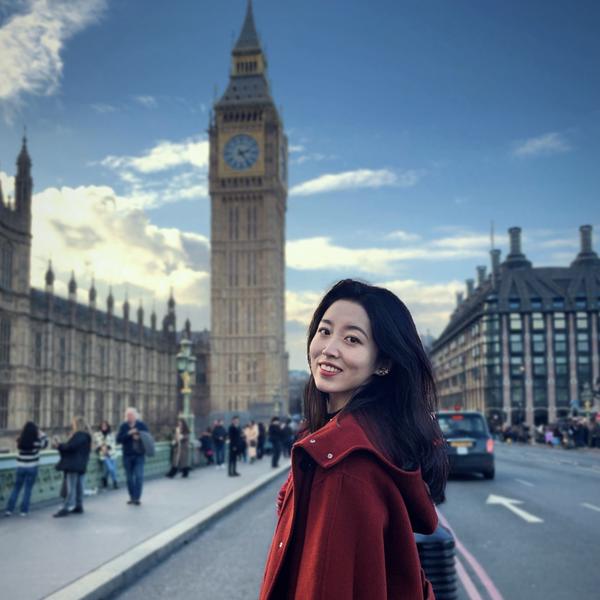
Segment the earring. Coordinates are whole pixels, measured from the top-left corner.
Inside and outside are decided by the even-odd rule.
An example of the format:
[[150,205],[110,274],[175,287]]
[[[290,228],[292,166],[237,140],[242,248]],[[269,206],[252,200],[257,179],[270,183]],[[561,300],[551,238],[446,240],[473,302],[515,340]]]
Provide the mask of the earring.
[[389,369],[383,368],[378,368],[375,373],[380,376],[385,376],[389,373]]

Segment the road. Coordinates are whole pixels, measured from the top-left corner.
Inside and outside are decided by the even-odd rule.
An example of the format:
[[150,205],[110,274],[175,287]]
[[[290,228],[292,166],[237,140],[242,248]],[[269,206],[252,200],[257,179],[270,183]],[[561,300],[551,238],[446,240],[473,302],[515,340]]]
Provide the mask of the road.
[[[441,518],[448,521],[459,541],[458,561],[464,569],[460,593],[461,600],[520,600],[569,600],[597,597],[600,586],[600,572],[596,566],[600,544],[600,453],[497,444],[496,452],[496,480],[488,481],[476,476],[454,477],[448,483],[448,500],[440,508]],[[209,528],[198,538],[121,594],[120,599],[145,600],[189,594],[208,599],[246,600],[257,596],[267,551],[275,524],[274,499],[282,478],[264,489]]]

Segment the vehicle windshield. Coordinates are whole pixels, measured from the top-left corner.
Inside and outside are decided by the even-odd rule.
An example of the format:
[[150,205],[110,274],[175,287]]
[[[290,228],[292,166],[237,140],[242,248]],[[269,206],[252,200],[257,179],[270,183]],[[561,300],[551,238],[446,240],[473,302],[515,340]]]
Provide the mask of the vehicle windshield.
[[469,414],[440,414],[438,419],[442,432],[445,438],[465,437],[474,437],[479,438],[488,436],[487,429],[483,417],[479,415]]

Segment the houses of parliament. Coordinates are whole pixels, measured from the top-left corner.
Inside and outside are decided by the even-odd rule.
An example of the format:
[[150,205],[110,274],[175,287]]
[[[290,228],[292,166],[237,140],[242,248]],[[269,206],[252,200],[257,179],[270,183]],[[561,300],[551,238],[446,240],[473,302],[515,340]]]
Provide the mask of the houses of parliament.
[[154,310],[147,320],[141,306],[133,313],[127,299],[117,308],[112,292],[101,300],[92,281],[86,304],[77,301],[76,274],[70,276],[67,299],[54,293],[54,271],[50,262],[42,289],[30,285],[33,196],[32,162],[25,137],[17,159],[14,196],[11,200],[0,188],[0,447],[12,447],[16,433],[27,420],[33,420],[46,430],[59,433],[68,428],[73,415],[80,414],[96,426],[103,418],[116,425],[129,405],[136,406],[153,429],[171,428],[181,408],[176,360],[182,335],[192,339],[197,366],[192,406],[200,421],[237,412],[260,417],[287,410],[287,358],[284,334],[284,252],[287,187],[287,141],[281,120],[269,90],[267,64],[255,26],[252,4],[250,0],[241,32],[233,51],[229,83],[223,95],[214,105],[209,126],[210,152],[209,176],[211,203],[211,332],[192,333],[189,320],[181,331],[177,330],[175,301],[172,293],[160,322]]

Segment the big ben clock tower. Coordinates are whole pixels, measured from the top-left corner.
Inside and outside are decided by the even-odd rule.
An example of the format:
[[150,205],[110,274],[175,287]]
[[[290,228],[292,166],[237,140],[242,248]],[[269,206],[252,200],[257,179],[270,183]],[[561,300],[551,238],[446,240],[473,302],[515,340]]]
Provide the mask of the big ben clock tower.
[[282,122],[270,93],[267,77],[267,63],[255,27],[252,4],[249,0],[246,17],[238,40],[233,50],[229,83],[224,95],[215,103],[210,128],[210,156],[209,179],[211,202],[211,406],[213,411],[251,411],[256,417],[287,410],[287,355],[285,350],[284,323],[285,216],[287,193],[287,141]]

